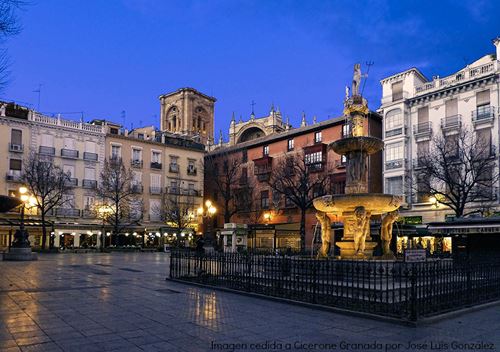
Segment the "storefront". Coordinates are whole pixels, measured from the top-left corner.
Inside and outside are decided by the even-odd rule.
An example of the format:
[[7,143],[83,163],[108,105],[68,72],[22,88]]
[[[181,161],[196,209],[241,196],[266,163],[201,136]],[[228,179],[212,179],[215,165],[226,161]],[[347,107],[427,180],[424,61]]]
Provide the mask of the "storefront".
[[296,223],[287,224],[259,224],[249,225],[248,248],[260,250],[286,250],[290,249],[294,251],[300,250],[300,224]]
[[459,257],[478,258],[493,256],[498,257],[500,254],[500,217],[495,216],[487,218],[475,218],[457,219],[452,221],[429,223],[428,230],[431,235],[447,239],[451,242],[451,250],[455,256]]

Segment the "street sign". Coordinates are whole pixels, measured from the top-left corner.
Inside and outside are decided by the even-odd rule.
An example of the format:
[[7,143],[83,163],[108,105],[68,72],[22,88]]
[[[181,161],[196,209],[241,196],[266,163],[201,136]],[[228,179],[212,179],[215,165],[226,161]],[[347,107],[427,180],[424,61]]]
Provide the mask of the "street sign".
[[425,262],[426,260],[426,250],[424,249],[407,249],[405,252],[405,262]]

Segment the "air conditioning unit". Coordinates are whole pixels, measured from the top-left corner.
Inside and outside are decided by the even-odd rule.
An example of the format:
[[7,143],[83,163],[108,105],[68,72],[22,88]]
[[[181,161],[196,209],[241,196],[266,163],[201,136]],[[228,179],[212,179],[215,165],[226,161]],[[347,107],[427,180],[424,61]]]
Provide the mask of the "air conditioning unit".
[[11,144],[10,146],[10,150],[13,151],[22,151],[22,146],[18,144]]

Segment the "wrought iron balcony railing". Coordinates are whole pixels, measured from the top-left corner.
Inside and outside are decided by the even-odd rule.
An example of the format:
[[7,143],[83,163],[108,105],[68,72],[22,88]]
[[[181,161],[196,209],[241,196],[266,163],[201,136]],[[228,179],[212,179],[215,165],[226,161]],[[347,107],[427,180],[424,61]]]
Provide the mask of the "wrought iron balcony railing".
[[39,147],[39,154],[54,156],[55,154],[55,149],[54,147],[40,146]]
[[66,149],[61,149],[61,157],[67,158],[76,159],[79,157],[79,152],[78,150]]
[[82,182],[82,187],[84,188],[91,189],[95,189],[97,186],[97,182],[98,181],[94,180],[83,179]]
[[96,153],[88,152],[84,152],[83,155],[83,159],[87,161],[98,161],[98,154]]

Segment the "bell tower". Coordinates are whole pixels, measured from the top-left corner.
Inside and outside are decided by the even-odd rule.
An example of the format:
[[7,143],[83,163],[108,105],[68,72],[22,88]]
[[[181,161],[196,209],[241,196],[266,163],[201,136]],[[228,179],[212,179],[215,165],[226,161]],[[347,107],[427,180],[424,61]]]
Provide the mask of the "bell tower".
[[206,95],[192,88],[181,88],[174,92],[170,93],[164,94],[159,97],[161,110],[160,113],[160,129],[163,131],[199,138],[199,142],[213,144],[214,124],[214,105],[217,99]]

